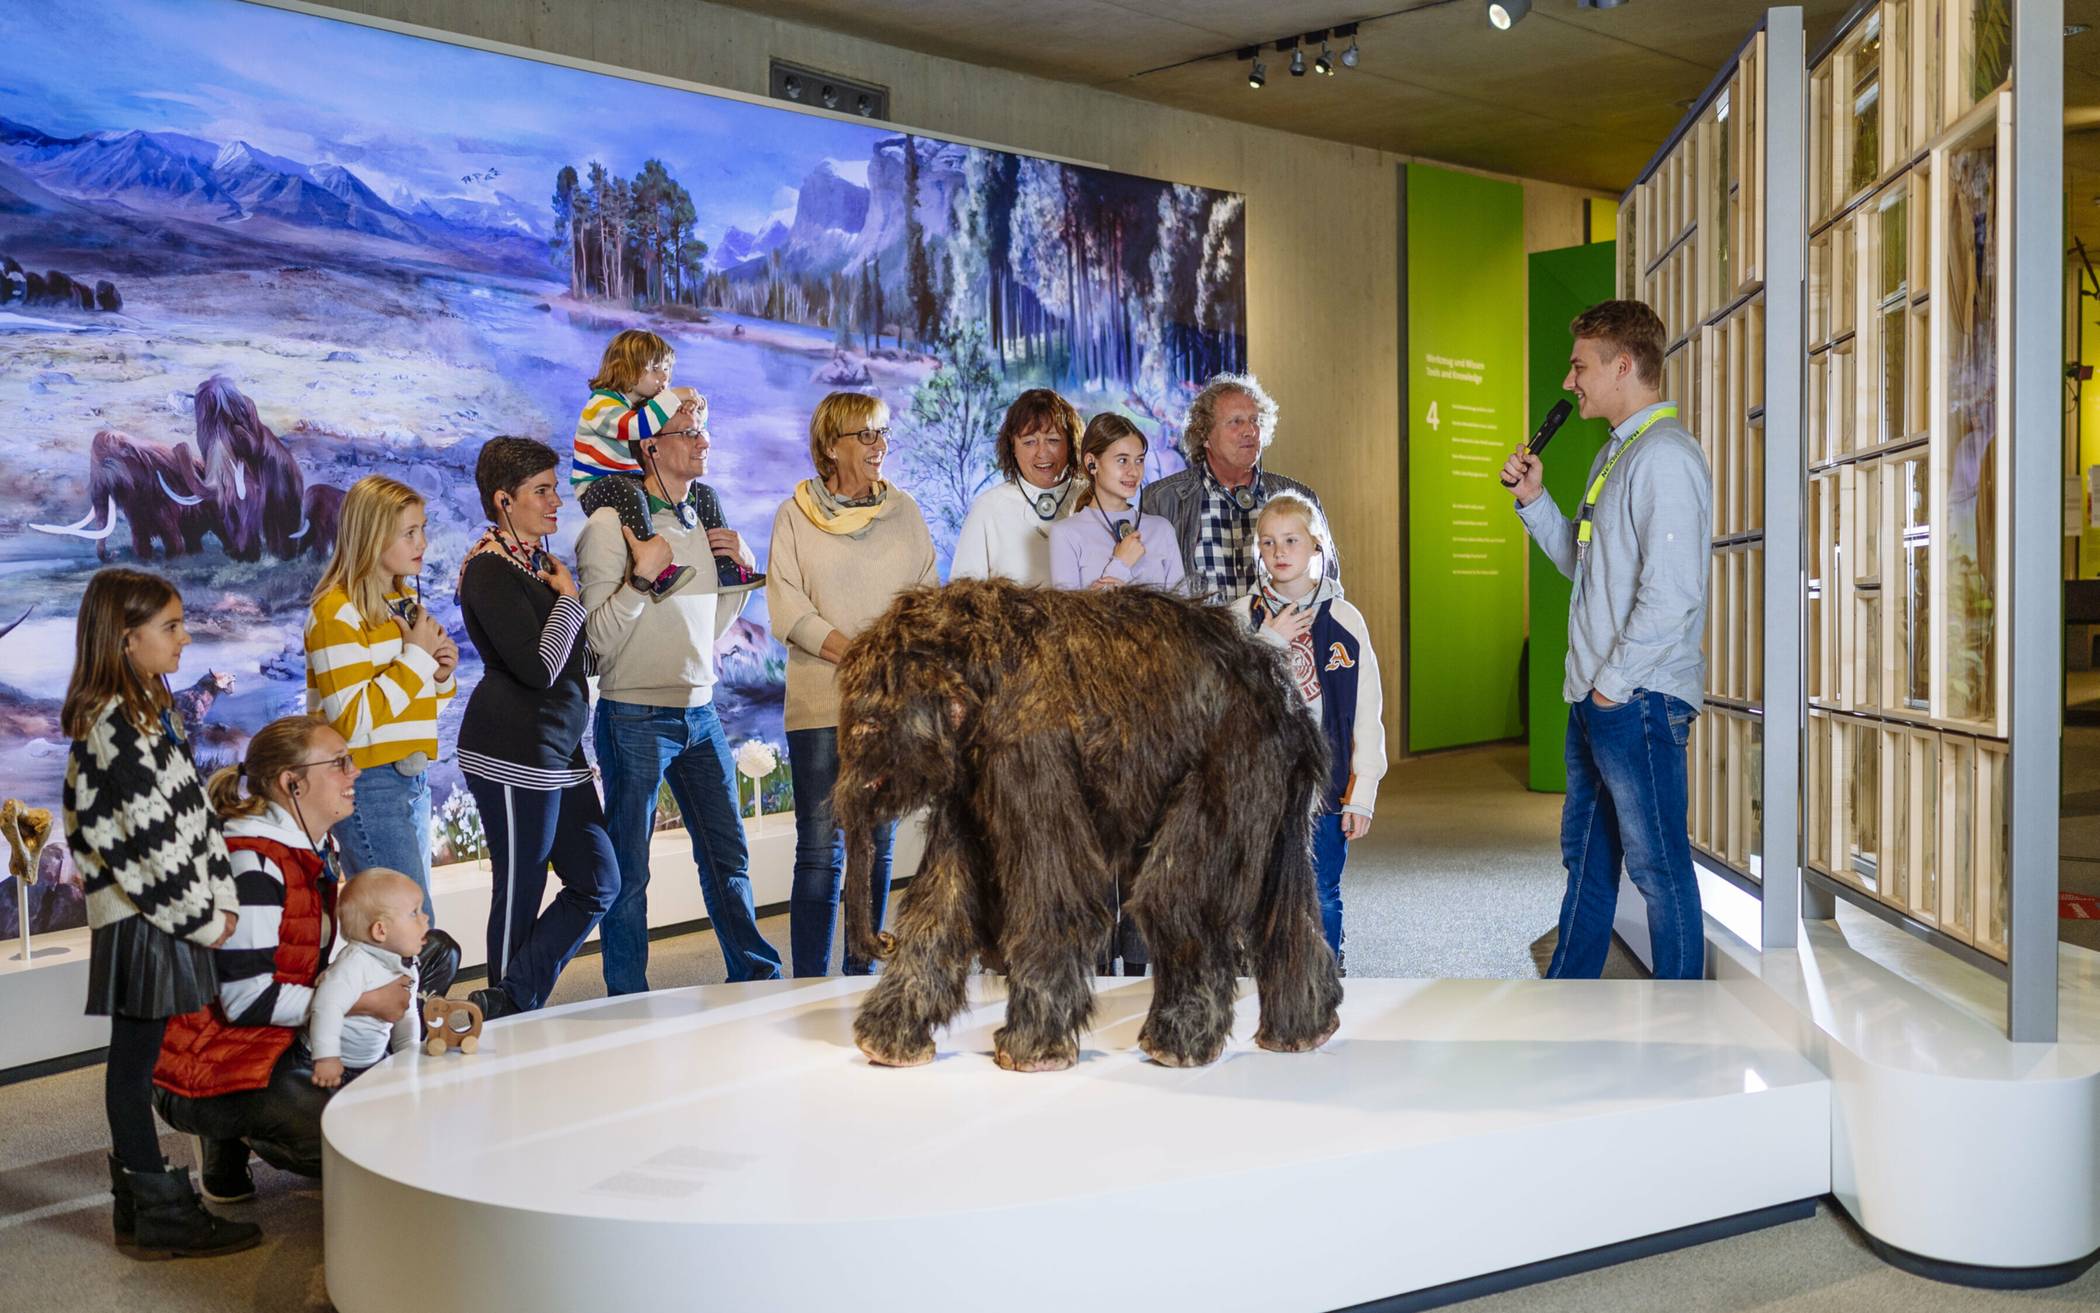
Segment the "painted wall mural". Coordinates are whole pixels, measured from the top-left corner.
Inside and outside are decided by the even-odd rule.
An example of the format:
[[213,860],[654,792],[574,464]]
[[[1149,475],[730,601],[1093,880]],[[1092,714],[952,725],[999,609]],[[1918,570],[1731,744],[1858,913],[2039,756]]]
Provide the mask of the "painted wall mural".
[[[808,471],[806,417],[827,390],[857,388],[886,398],[899,433],[890,473],[923,504],[945,559],[967,503],[996,477],[990,448],[1004,404],[1026,386],[1058,386],[1087,414],[1117,407],[1153,435],[1154,476],[1171,471],[1183,411],[1202,378],[1246,363],[1243,198],[570,68],[233,0],[85,0],[0,10],[11,71],[0,97],[0,404],[11,431],[0,469],[0,794],[56,809],[67,744],[57,725],[80,589],[99,564],[138,563],[168,573],[183,591],[195,637],[177,686],[202,767],[233,761],[256,726],[303,707],[302,620],[345,487],[378,470],[416,486],[431,506],[424,595],[463,647],[462,686],[479,672],[452,597],[460,557],[482,520],[470,472],[480,441],[497,433],[537,436],[564,452],[603,342],[622,327],[652,327],[679,349],[673,380],[708,395],[716,444],[710,481],[761,554],[774,509]],[[718,701],[733,738],[779,742],[784,652],[768,631],[762,593],[723,641]],[[441,721],[446,759],[434,768],[439,860],[472,855],[477,827],[451,761],[457,709]],[[82,923],[78,885],[56,844],[28,912],[37,931]],[[14,893],[0,883],[0,935],[15,929]],[[570,507],[559,546],[567,554],[581,517]],[[100,76],[81,77],[80,51],[92,49]]]

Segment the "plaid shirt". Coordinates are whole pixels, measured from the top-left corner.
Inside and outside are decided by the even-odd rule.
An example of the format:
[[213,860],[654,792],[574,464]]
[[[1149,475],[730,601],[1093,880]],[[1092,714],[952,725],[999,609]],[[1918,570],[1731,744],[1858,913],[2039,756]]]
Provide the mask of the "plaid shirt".
[[1209,601],[1228,603],[1253,591],[1260,578],[1256,561],[1254,525],[1260,506],[1267,500],[1262,473],[1257,467],[1250,487],[1253,509],[1243,509],[1210,470],[1208,461],[1198,461],[1203,489],[1203,499],[1193,561],[1188,564],[1201,584],[1200,596]]

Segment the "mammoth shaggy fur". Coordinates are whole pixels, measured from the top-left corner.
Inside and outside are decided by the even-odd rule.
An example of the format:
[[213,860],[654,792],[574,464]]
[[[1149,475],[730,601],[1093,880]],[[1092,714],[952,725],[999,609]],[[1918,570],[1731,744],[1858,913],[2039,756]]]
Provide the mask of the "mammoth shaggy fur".
[[[857,1045],[878,1064],[912,1066],[935,1056],[934,1032],[960,1011],[974,958],[1007,974],[1007,1016],[994,1041],[1000,1067],[1030,1072],[1071,1066],[1092,1011],[1094,962],[1112,930],[1118,898],[1147,941],[1156,980],[1138,1044],[1163,1065],[1204,1065],[1220,1057],[1229,1034],[1241,965],[1250,964],[1261,999],[1257,1044],[1276,1051],[1310,1051],[1334,1033],[1342,990],[1336,962],[1320,933],[1310,849],[1312,811],[1327,773],[1327,746],[1272,653],[1227,612],[1144,588],[1070,593],[972,580],[908,593],[853,643],[840,666],[839,774],[832,802],[848,840],[847,931],[856,953],[888,960],[853,1023]],[[921,806],[927,809],[925,852],[893,936],[873,934],[870,873],[873,829]]]
[[137,438],[116,430],[101,430],[92,439],[89,461],[89,517],[77,525],[50,530],[95,539],[99,559],[109,558],[108,538],[115,528],[115,517],[120,513],[131,528],[133,552],[141,561],[152,558],[157,540],[162,555],[171,558],[199,551],[205,534],[217,529],[217,519],[206,497],[202,466],[187,444],[166,445]]
[[278,559],[289,559],[305,549],[297,537],[304,522],[304,476],[289,448],[260,418],[253,401],[224,376],[214,375],[197,386],[193,403],[198,443],[211,493],[218,506],[218,531],[228,556],[239,561],[257,561],[265,548]]

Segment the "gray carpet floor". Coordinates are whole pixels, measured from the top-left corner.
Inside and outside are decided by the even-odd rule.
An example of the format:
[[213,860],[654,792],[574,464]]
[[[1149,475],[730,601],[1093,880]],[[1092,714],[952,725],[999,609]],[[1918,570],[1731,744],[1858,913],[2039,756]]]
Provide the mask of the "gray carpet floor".
[[[226,1210],[266,1228],[262,1247],[222,1259],[148,1264],[122,1258],[110,1243],[99,1066],[0,1087],[0,1310],[286,1311],[325,1310],[319,1187],[258,1165],[259,1200]],[[1382,793],[1380,819],[1353,851],[1345,882],[1349,972],[1362,976],[1523,978],[1534,976],[1558,907],[1557,798],[1524,791],[1522,750],[1500,746],[1402,763]],[[1848,1221],[1826,1204],[1813,1219],[1465,1303],[1466,1313],[1545,1313],[1549,1310],[1609,1310],[1613,1313],[1921,1313],[2100,1307],[2100,1270],[2050,1292],[1992,1293],[1939,1285],[1883,1266]],[[655,945],[650,976],[659,988],[720,981],[724,970],[710,935],[662,939]],[[553,1001],[566,1002],[602,994],[597,958],[585,956],[572,965]],[[1637,975],[1640,969],[1615,947],[1608,974]],[[774,944],[786,946],[786,917],[763,922]],[[172,1135],[164,1143],[174,1161],[188,1162],[187,1149]],[[2100,824],[2094,824],[2092,852],[2100,856]]]

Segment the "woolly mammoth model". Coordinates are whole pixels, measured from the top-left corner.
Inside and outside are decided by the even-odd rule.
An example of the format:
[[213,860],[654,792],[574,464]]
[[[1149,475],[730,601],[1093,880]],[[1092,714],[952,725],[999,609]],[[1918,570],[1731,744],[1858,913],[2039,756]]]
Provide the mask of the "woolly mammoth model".
[[[1229,1035],[1241,962],[1250,963],[1260,996],[1259,1045],[1292,1053],[1316,1048],[1335,1031],[1341,991],[1337,965],[1321,934],[1309,848],[1312,808],[1328,772],[1325,741],[1287,684],[1279,657],[1244,633],[1229,613],[1144,588],[1067,593],[973,580],[906,594],[853,643],[838,671],[840,766],[833,806],[848,838],[847,930],[857,953],[888,960],[853,1024],[859,1048],[882,1065],[923,1064],[935,1055],[933,1034],[964,1005],[966,975],[976,957],[1007,972],[1007,1019],[993,1040],[1000,1067],[1028,1072],[1069,1067],[1091,1014],[1094,964],[1121,901],[1144,935],[1157,979],[1138,1044],[1163,1065],[1203,1065],[1218,1059]],[[872,828],[922,806],[927,809],[925,852],[893,936],[871,932]]]

